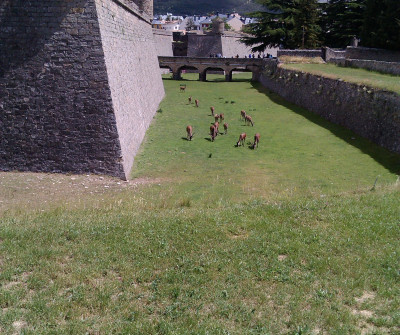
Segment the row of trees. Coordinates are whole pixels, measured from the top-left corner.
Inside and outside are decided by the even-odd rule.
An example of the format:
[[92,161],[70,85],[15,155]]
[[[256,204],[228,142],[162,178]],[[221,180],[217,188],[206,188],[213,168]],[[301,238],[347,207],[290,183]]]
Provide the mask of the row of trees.
[[265,11],[250,14],[258,19],[258,23],[249,25],[247,32],[253,36],[242,39],[245,44],[253,46],[253,51],[263,51],[266,47],[279,46],[292,49],[299,48],[315,48],[323,45],[338,48],[343,48],[349,45],[353,37],[360,38],[362,46],[400,50],[400,0],[328,0],[327,4],[316,0],[256,0],[265,7]]

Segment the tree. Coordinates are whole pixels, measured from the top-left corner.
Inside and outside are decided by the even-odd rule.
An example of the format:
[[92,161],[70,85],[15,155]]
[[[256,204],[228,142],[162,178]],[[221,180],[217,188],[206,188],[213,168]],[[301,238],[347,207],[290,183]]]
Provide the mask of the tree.
[[186,25],[186,30],[190,31],[196,29],[196,26],[194,21],[192,17],[189,17]]
[[251,49],[255,52],[262,52],[268,47],[299,48],[314,48],[319,45],[319,39],[320,27],[318,23],[319,13],[318,0],[256,0],[265,7],[265,11],[249,14],[257,19],[257,23],[251,24],[244,30],[252,36],[242,38],[242,42],[249,46],[255,46]]
[[365,6],[366,0],[330,0],[326,8],[325,16],[322,17],[325,42],[326,45],[332,47],[338,47],[343,48],[349,45],[354,36],[360,37],[363,23],[364,22]]
[[361,42],[363,46],[396,50],[400,50],[400,1],[396,0],[367,0],[363,28],[362,26]]

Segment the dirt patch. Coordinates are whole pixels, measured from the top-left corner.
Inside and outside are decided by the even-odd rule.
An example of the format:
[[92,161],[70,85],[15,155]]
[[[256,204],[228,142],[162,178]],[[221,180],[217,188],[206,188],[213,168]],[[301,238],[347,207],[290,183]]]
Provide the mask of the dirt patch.
[[113,177],[93,175],[73,175],[19,172],[0,172],[0,214],[36,210],[44,210],[48,209],[52,206],[75,207],[88,203],[96,197],[103,196],[112,195],[122,191],[136,188],[143,185],[160,184],[166,182],[166,179],[158,178],[139,178],[127,181],[123,181]]
[[21,320],[14,321],[12,325],[17,333],[21,331],[23,329],[27,327],[27,323],[26,322]]
[[373,292],[364,291],[362,296],[361,297],[355,298],[355,301],[360,304],[368,300],[371,300],[375,298],[376,294]]
[[283,254],[282,255],[278,255],[278,261],[282,261],[286,260],[288,256]]

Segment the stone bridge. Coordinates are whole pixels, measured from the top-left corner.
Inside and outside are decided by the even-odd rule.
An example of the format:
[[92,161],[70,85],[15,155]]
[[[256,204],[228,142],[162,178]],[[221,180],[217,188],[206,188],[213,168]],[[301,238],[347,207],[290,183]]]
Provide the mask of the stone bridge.
[[263,64],[263,59],[255,58],[210,58],[188,57],[170,57],[160,56],[158,57],[160,68],[169,68],[173,74],[173,78],[177,80],[181,79],[182,70],[194,70],[199,73],[199,81],[206,81],[207,71],[224,71],[225,75],[226,81],[232,81],[232,75],[233,71],[246,72],[253,72],[253,80],[257,80],[258,75],[261,71]]

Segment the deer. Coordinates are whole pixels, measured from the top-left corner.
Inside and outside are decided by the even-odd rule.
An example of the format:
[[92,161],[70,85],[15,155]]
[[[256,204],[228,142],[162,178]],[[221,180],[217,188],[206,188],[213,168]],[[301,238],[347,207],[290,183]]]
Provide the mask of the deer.
[[219,115],[220,122],[222,122],[223,119],[224,121],[224,114],[222,113],[220,114]]
[[219,123],[217,120],[214,124],[214,126],[216,130],[217,135],[218,135],[219,127]]
[[181,92],[185,92],[186,88],[186,86],[180,86],[180,90]]
[[257,148],[260,140],[260,134],[258,133],[256,133],[254,137],[254,142],[252,147],[254,150],[257,145]]
[[244,121],[246,117],[246,112],[243,110],[240,112],[241,116],[241,120],[243,117]]
[[246,115],[245,118],[245,124],[250,123],[251,123],[252,126],[254,126],[254,122],[252,121],[252,117],[250,115]]
[[187,136],[187,140],[190,141],[192,140],[194,134],[193,133],[193,127],[189,125],[186,128]]
[[215,122],[217,122],[219,119],[219,115],[217,114],[214,115]]
[[228,123],[224,123],[223,128],[224,126],[224,133],[226,136],[228,129]]
[[246,138],[247,134],[246,136],[246,133],[242,133],[241,135],[240,133],[239,139],[236,145],[237,147],[241,145],[244,146],[244,142]]
[[214,141],[216,136],[217,136],[217,133],[214,125],[210,126],[210,133],[212,143]]
[[188,99],[190,105],[192,103],[192,99],[191,95]]
[[213,116],[214,116],[215,108],[216,107],[211,106],[210,108],[212,115]]
[[197,99],[195,99],[195,103],[196,107],[199,107],[199,100]]

